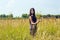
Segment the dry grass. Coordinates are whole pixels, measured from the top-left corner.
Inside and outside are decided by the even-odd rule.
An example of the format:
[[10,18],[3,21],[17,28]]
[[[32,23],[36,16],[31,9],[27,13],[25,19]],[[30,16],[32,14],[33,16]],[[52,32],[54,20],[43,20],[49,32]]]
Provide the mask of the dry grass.
[[29,25],[30,27],[29,23],[29,20],[27,19],[13,19],[7,20],[9,19],[5,20],[0,20],[0,40],[60,40],[60,19],[51,18],[49,19],[42,19],[42,21],[37,25],[38,29],[35,37],[34,38],[30,35],[29,30],[30,32]]

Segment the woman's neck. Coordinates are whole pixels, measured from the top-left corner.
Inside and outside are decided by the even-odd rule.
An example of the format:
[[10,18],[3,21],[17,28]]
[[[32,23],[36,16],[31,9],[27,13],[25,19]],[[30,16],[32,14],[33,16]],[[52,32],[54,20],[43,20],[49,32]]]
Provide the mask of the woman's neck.
[[33,16],[32,14],[31,16]]

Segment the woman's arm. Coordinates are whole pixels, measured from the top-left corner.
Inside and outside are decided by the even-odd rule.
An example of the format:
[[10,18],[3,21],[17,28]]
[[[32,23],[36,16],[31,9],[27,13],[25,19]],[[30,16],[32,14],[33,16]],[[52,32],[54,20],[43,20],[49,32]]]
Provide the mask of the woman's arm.
[[29,20],[32,22],[30,23],[34,25],[38,23],[40,22],[38,21],[37,20],[34,24],[30,15]]

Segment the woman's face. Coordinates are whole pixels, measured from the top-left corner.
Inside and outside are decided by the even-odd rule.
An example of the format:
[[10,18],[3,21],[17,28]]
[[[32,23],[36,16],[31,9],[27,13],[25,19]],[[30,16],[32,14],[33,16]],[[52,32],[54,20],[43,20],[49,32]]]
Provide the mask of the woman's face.
[[31,14],[35,13],[34,12],[32,8],[31,10]]

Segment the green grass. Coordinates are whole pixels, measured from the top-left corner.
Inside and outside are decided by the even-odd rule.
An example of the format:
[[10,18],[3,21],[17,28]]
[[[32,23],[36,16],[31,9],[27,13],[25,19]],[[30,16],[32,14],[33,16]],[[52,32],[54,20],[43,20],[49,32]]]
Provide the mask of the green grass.
[[30,25],[29,24],[29,20],[27,19],[12,19],[8,20],[9,19],[5,20],[0,20],[0,40],[60,40],[60,19],[55,19],[57,20],[53,19],[42,19],[42,20],[37,26],[38,30],[37,28],[36,36],[34,38],[30,35],[30,31],[29,27]]

